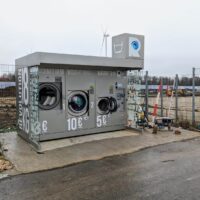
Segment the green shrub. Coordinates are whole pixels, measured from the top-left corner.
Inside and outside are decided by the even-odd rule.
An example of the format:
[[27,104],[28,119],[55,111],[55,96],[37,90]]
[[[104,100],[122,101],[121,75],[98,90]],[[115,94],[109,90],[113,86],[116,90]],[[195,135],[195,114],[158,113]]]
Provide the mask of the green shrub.
[[180,126],[185,129],[189,129],[190,127],[190,122],[187,120],[183,120],[179,122]]

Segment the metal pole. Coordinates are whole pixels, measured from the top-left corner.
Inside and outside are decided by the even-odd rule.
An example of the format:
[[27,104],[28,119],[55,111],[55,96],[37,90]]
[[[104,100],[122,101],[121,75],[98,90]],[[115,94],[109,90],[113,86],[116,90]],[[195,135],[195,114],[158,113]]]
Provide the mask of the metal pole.
[[105,35],[105,55],[107,58],[107,35]]
[[105,41],[105,55],[107,58],[107,39],[110,35],[105,33],[104,35]]
[[195,123],[195,68],[193,68],[192,71],[193,72],[192,75],[192,124],[194,127]]
[[172,106],[172,102],[174,95],[175,82],[176,80],[175,81],[176,77],[175,77],[173,82],[173,86],[170,99],[169,104],[168,113],[168,117],[170,117],[171,107]]
[[146,71],[145,78],[145,111],[146,117],[148,120],[148,89],[149,91],[148,84],[148,71]]
[[161,88],[161,94],[160,92],[161,98],[161,117],[163,117],[163,81],[162,76],[160,80]]
[[176,74],[176,76],[175,81],[176,79],[175,86],[175,99],[176,97],[175,102],[175,114],[176,124],[178,121],[178,74]]

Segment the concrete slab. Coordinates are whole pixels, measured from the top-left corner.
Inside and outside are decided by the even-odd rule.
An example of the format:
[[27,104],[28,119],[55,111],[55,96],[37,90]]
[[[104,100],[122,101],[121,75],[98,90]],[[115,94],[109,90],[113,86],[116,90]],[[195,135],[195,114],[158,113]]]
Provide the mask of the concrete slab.
[[139,134],[137,133],[132,131],[128,131],[124,130],[125,131],[116,131],[107,133],[103,133],[94,135],[79,136],[79,137],[68,138],[56,140],[42,142],[40,143],[41,147],[41,152],[43,152],[56,149],[70,146],[78,144],[82,144],[82,143],[95,141],[107,139],[123,137],[128,136],[135,136]]
[[[151,134],[152,130],[148,130],[140,134],[135,133],[137,132],[127,131],[113,132],[111,139],[107,136],[99,134],[93,135],[89,137],[83,136],[76,139],[74,138],[71,143],[68,140],[68,146],[60,148],[53,150],[49,150],[49,144],[46,147],[44,144],[44,149],[48,150],[43,154],[39,154],[34,151],[29,144],[19,137],[17,135],[14,131],[13,133],[0,134],[0,141],[3,141],[4,145],[4,148],[9,149],[5,153],[6,158],[10,160],[14,164],[15,168],[14,170],[6,171],[9,175],[32,172],[51,169],[73,164],[88,160],[95,160],[110,156],[124,154],[133,152],[149,147],[162,144],[178,141],[186,140],[198,137],[200,136],[199,132],[195,132],[183,130],[181,135],[176,135],[172,132],[164,131],[159,131],[158,135]],[[107,133],[108,135],[111,133]]]

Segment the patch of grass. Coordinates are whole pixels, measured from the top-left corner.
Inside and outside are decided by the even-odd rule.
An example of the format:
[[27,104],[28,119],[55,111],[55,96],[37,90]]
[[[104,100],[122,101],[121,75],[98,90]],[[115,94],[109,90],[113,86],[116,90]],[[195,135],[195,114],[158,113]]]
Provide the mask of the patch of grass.
[[17,130],[17,129],[16,125],[11,125],[7,126],[4,126],[0,127],[0,133],[13,132]]

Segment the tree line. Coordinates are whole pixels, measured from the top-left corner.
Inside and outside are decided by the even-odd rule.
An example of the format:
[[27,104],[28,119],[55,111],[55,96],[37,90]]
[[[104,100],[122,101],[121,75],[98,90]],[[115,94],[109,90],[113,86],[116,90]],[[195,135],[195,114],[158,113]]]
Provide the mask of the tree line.
[[7,82],[5,81],[10,82],[15,82],[15,74],[13,73],[2,73],[4,74],[0,75],[0,82]]
[[[151,76],[149,76],[148,79],[148,84],[151,85],[159,85],[160,83],[161,78],[162,78],[163,84],[164,85],[173,85],[174,81],[174,78],[168,77]],[[193,77],[189,77],[183,76],[184,77],[179,77],[178,81],[178,85],[181,86],[192,86],[193,79],[191,78]],[[195,77],[195,84],[196,86],[200,86],[200,77]],[[142,84],[145,84],[145,78],[142,79]]]

